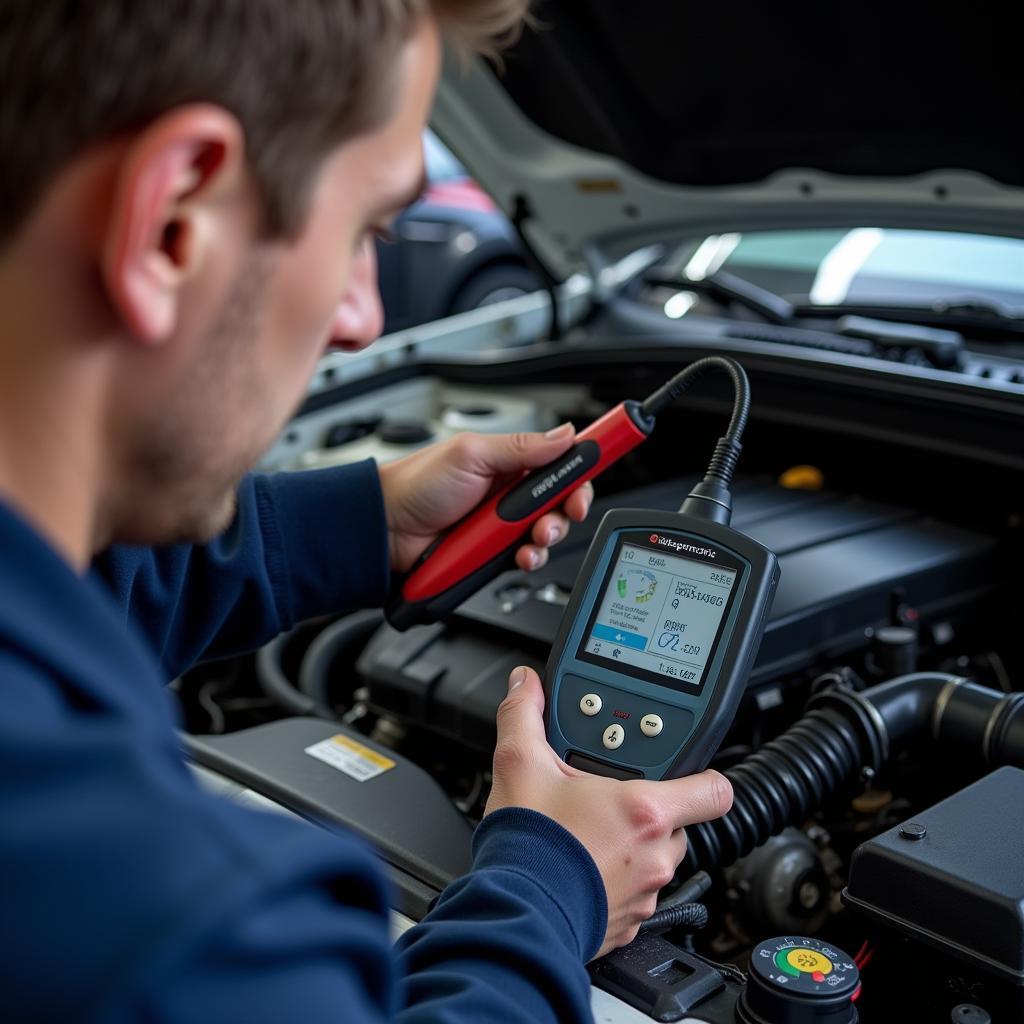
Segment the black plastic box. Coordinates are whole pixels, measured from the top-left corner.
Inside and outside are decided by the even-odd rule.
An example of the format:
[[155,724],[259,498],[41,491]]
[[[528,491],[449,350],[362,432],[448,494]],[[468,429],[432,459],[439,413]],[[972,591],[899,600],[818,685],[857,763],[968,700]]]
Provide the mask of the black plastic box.
[[908,985],[924,987],[931,975],[955,1003],[966,995],[989,1010],[996,1020],[1024,1021],[1024,770],[1005,766],[895,828],[859,846],[853,855],[844,902],[878,927],[875,933],[901,940],[898,947],[879,948],[874,963],[905,973]]

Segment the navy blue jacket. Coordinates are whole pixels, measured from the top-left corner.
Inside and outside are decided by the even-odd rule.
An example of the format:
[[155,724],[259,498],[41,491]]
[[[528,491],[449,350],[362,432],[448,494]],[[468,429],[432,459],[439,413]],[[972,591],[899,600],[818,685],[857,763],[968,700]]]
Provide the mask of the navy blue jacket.
[[228,804],[200,791],[183,763],[176,736],[176,709],[165,682],[200,659],[253,648],[303,618],[382,602],[387,582],[387,546],[379,481],[372,463],[350,468],[245,480],[240,490],[238,516],[230,531],[211,545],[161,550],[113,549],[82,579],[15,512],[0,504],[0,1018],[13,1021],[146,1022],[413,1022],[590,1020],[589,987],[583,963],[596,953],[606,925],[605,896],[595,864],[580,844],[558,824],[532,811],[508,808],[489,817],[474,835],[474,871],[448,888],[426,920],[390,946],[387,887],[373,853],[357,838],[334,835],[297,821]]

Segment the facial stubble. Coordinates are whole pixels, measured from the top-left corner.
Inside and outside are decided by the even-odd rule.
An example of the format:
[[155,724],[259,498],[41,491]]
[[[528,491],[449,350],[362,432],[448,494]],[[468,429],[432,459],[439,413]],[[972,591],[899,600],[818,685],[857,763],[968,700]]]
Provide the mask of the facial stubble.
[[282,404],[274,394],[270,368],[261,365],[257,342],[265,328],[269,283],[275,258],[266,252],[250,255],[229,292],[217,321],[199,347],[194,361],[160,409],[153,409],[136,431],[129,464],[137,500],[119,537],[149,544],[208,541],[228,528],[235,514],[237,486],[244,475],[251,470],[284,422],[266,422]]

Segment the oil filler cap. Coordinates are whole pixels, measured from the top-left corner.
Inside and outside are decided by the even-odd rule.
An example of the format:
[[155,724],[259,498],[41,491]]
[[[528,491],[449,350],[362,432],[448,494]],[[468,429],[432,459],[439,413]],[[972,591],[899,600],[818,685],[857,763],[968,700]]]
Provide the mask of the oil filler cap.
[[853,958],[841,950],[814,939],[788,936],[767,940],[756,946],[751,957],[748,984],[736,1008],[736,1017],[739,1024],[857,1024],[858,1015],[854,1002],[860,990],[859,972]]
[[952,1024],[992,1024],[992,1019],[990,1014],[982,1008],[973,1004],[958,1004],[952,1011],[951,1018]]

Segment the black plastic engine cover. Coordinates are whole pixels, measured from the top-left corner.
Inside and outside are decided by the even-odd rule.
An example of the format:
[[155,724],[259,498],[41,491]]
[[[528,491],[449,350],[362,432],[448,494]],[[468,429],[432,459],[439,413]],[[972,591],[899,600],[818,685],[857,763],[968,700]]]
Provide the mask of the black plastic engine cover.
[[[766,481],[740,481],[735,489],[732,525],[778,554],[782,576],[750,683],[753,687],[816,664],[821,658],[838,658],[865,645],[865,629],[888,623],[893,592],[899,587],[926,622],[980,606],[981,599],[993,591],[997,573],[992,539],[921,516],[913,511],[831,493],[788,490]],[[452,737],[484,753],[494,748],[494,712],[506,692],[508,671],[520,663],[542,669],[587,548],[603,513],[613,507],[676,510],[696,477],[625,492],[597,502],[586,524],[574,526],[567,540],[554,549],[549,564],[535,573],[507,572],[465,602],[446,624],[415,628],[403,634],[385,626],[368,644],[358,664],[375,707]]]
[[[291,718],[225,735],[184,737],[189,755],[198,764],[257,793],[318,824],[354,830],[371,843],[388,866],[396,890],[397,908],[415,919],[423,917],[433,899],[454,879],[470,871],[472,827],[432,777],[414,764],[347,727],[320,719]],[[333,742],[340,739],[342,756],[350,762],[350,771],[342,770],[310,754],[308,749]],[[365,777],[353,770],[362,763],[371,765]]]

